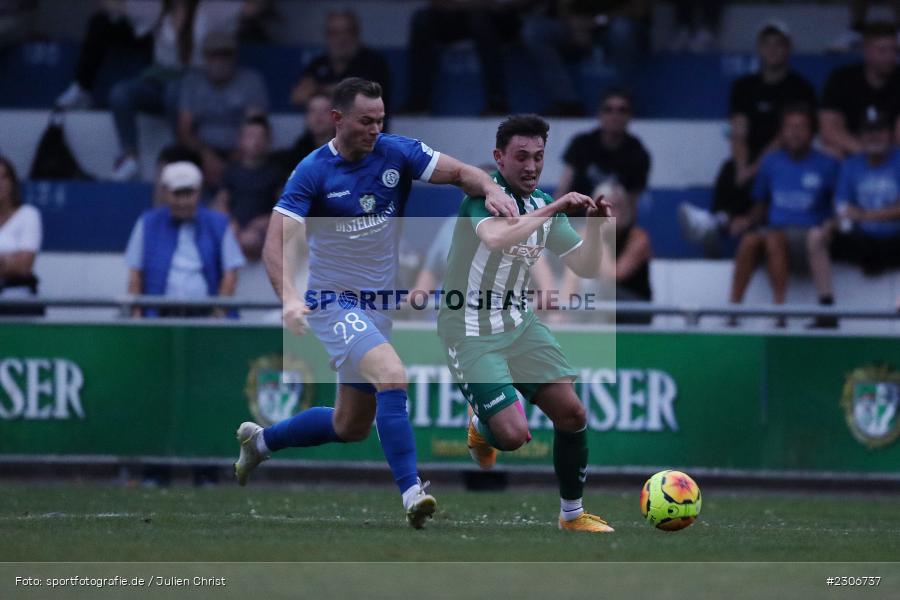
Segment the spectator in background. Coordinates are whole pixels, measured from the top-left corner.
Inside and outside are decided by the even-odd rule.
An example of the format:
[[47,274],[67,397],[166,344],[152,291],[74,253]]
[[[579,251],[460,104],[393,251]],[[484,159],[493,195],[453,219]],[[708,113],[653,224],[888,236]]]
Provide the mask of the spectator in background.
[[133,79],[122,81],[113,86],[110,93],[110,105],[121,150],[115,165],[113,179],[119,181],[134,179],[139,175],[137,117],[139,111],[165,116],[175,130],[180,80],[186,69],[193,64],[198,66],[201,56],[199,46],[209,30],[209,19],[199,5],[199,0],[164,0],[161,15],[153,30],[153,64]]
[[778,133],[782,107],[791,104],[816,105],[816,95],[813,86],[801,75],[790,67],[791,36],[786,24],[776,20],[768,20],[760,29],[757,36],[757,49],[760,67],[759,72],[744,76],[735,81],[731,89],[730,100],[731,128],[730,137],[731,157],[721,166],[715,185],[712,213],[684,202],[679,208],[679,220],[685,238],[696,243],[702,243],[709,256],[719,256],[737,241],[737,231],[745,229],[741,222],[746,219],[753,204],[749,190],[763,158],[779,147]]
[[673,52],[680,52],[689,51],[695,53],[702,53],[712,50],[715,44],[715,38],[719,25],[723,3],[719,0],[677,0],[674,2],[676,25],[676,33],[669,46],[669,50]]
[[221,188],[216,199],[216,207],[231,217],[236,228],[238,243],[246,259],[250,261],[259,260],[271,212],[278,198],[284,181],[281,166],[270,160],[271,135],[270,124],[264,116],[256,116],[246,120],[241,130],[238,146],[238,159],[229,163],[225,171]]
[[[238,269],[244,265],[244,259],[226,215],[199,206],[200,191],[202,187],[202,172],[191,162],[176,162],[165,166],[161,178],[166,190],[167,204],[147,211],[139,218],[132,231],[124,258],[129,269],[128,294],[159,295],[177,299],[202,299],[221,296],[233,296],[237,284]],[[135,309],[132,316],[191,316],[225,316],[225,311],[220,309]]]
[[140,23],[138,17],[125,0],[102,0],[98,9],[89,19],[76,66],[75,79],[69,86],[56,100],[56,106],[63,110],[89,108],[92,103],[91,92],[103,63],[112,55],[133,54],[149,63],[151,59],[153,41],[148,28]]
[[871,108],[887,116],[895,126],[895,134],[900,141],[900,69],[897,65],[897,35],[895,26],[889,22],[871,23],[863,33],[863,63],[838,68],[831,74],[826,82],[820,116],[822,143],[829,151],[840,157],[861,152],[861,145],[859,134],[862,116]]
[[316,94],[308,100],[306,109],[304,133],[298,138],[291,147],[278,153],[277,159],[282,165],[282,173],[286,179],[301,160],[314,150],[324,145],[334,137],[335,130],[331,115],[331,97],[324,94]]
[[554,0],[536,3],[542,8],[526,18],[522,32],[523,41],[532,58],[543,92],[550,95],[550,104],[543,112],[548,115],[561,116],[580,116],[584,114],[584,106],[575,83],[570,74],[570,66],[590,56],[598,44],[604,48],[604,55],[615,68],[620,79],[627,79],[647,47],[651,0],[636,0],[628,2],[612,0],[598,1]]
[[264,115],[268,109],[268,100],[264,81],[256,71],[236,66],[236,41],[232,35],[221,32],[211,32],[203,43],[204,65],[203,71],[193,71],[184,78],[181,88],[178,118],[178,139],[181,144],[198,152],[202,157],[204,177],[208,185],[216,186],[220,184],[227,160],[234,158],[239,130],[245,119],[252,116]]
[[155,207],[165,204],[167,201],[167,192],[165,187],[162,182],[162,173],[165,167],[171,163],[186,161],[192,163],[199,168],[202,168],[202,159],[199,153],[179,144],[175,143],[165,147],[161,150],[157,158],[154,180],[153,205]]
[[834,260],[846,260],[858,263],[866,275],[877,275],[886,269],[900,267],[900,149],[893,142],[893,124],[889,119],[875,111],[870,111],[863,121],[860,136],[863,153],[847,158],[842,167],[834,200],[838,219],[830,223],[828,235],[835,234],[831,248]]
[[[586,286],[615,282],[615,301],[652,302],[649,267],[652,256],[652,248],[649,235],[645,230],[636,224],[636,206],[630,201],[628,192],[619,182],[602,182],[593,192],[592,198],[603,197],[610,205],[615,227],[603,225],[602,249],[599,281],[582,280],[568,268],[563,278],[561,297],[569,298],[570,294],[584,292]],[[651,315],[616,314],[617,324],[648,324],[653,320]]]
[[390,94],[390,78],[387,62],[379,53],[361,44],[360,24],[356,15],[352,10],[331,11],[326,18],[326,52],[311,61],[302,74],[291,95],[291,103],[299,107],[305,107],[310,98],[318,94],[330,95],[335,85],[345,78],[356,77],[380,83],[384,93],[385,104],[389,106]]
[[[38,281],[33,272],[34,263],[42,242],[42,230],[41,215],[35,207],[22,204],[19,180],[14,167],[10,161],[0,155],[0,298],[4,299],[29,297],[37,295]],[[0,306],[0,315],[39,316],[44,314],[43,308],[22,306]]]
[[647,185],[650,167],[650,156],[639,139],[627,131],[631,120],[633,103],[630,94],[623,89],[617,88],[607,92],[600,103],[598,128],[574,137],[563,154],[564,167],[554,196],[558,198],[572,190],[589,196],[600,183],[612,179],[621,184],[634,204]]
[[[737,251],[730,301],[740,304],[762,253],[765,253],[775,304],[785,303],[789,273],[789,258],[803,255],[805,250],[821,305],[833,304],[827,248],[821,243],[823,226],[832,212],[831,198],[837,181],[839,165],[833,158],[814,149],[812,143],[815,131],[815,117],[811,107],[804,105],[788,105],[783,112],[781,134],[781,148],[765,157],[755,181],[752,194],[756,203],[749,218],[741,222],[738,234],[744,233]],[[822,319],[816,323],[822,326],[836,326],[834,319]],[[778,326],[783,327],[786,322],[779,318]]]
[[[862,34],[865,29],[869,10],[872,4],[871,0],[850,0],[850,27],[839,35],[828,47],[829,50],[835,52],[847,52],[858,48],[862,39]],[[893,10],[895,24],[900,23],[900,0],[890,0],[889,3]]]
[[516,12],[531,0],[431,0],[428,5],[416,11],[411,21],[409,51],[409,97],[406,108],[401,112],[412,113],[430,112],[434,77],[439,70],[440,52],[441,45],[470,39],[474,42],[480,66],[486,101],[483,114],[505,114],[508,110],[505,89],[505,76],[503,66],[502,44],[517,41],[521,24]]

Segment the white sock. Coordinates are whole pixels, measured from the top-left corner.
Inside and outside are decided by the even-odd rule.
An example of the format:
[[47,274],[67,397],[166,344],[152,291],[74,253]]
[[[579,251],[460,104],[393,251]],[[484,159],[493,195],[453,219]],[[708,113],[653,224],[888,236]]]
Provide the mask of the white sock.
[[583,499],[581,498],[574,500],[568,500],[560,498],[560,504],[561,508],[560,513],[561,518],[567,521],[573,520],[579,517],[584,513],[583,504]]
[[267,457],[270,456],[271,452],[269,448],[267,447],[263,433],[262,434],[262,430],[256,437],[256,448],[258,452]]
[[402,502],[405,509],[408,509],[418,494],[420,488],[420,484],[416,483],[402,493]]

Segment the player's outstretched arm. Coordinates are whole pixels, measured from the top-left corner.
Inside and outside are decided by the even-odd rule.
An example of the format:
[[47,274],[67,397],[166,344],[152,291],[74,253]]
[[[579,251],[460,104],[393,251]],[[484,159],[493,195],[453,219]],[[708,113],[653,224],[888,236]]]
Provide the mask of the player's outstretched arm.
[[518,217],[518,209],[515,203],[487,173],[476,167],[462,162],[442,152],[428,183],[441,184],[450,184],[459,187],[470,197],[484,197],[487,210],[494,216]]
[[476,234],[490,250],[500,250],[524,242],[536,230],[557,213],[562,212],[570,208],[585,208],[593,205],[593,201],[588,197],[571,191],[558,200],[542,207],[517,220],[507,219],[486,218],[477,225]]
[[285,326],[298,335],[304,333],[306,329],[305,314],[309,311],[300,298],[293,281],[297,272],[296,258],[306,238],[304,224],[275,211],[270,220],[263,251],[263,258],[268,276],[275,292],[282,301]]
[[579,277],[589,279],[599,277],[603,250],[601,240],[601,227],[611,214],[609,204],[600,196],[591,203],[586,211],[587,221],[583,242],[579,247],[565,256],[563,260],[567,267]]

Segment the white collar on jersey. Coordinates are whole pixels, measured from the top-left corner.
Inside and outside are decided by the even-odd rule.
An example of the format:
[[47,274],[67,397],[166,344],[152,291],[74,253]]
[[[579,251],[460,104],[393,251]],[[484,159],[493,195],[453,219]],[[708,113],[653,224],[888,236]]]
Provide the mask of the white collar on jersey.
[[338,152],[334,144],[334,138],[328,142],[328,146],[330,150],[334,156],[338,156]]

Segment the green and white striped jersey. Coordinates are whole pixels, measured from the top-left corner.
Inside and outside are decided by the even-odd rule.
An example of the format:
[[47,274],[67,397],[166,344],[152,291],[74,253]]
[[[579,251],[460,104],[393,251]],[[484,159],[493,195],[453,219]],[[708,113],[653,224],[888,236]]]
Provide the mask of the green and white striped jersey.
[[[545,247],[558,256],[564,256],[581,245],[582,240],[570,224],[565,214],[559,213],[547,220],[524,242],[503,250],[491,251],[476,234],[479,224],[492,217],[485,207],[483,197],[474,198],[466,197],[461,205],[451,244],[438,323],[438,332],[445,341],[454,342],[466,336],[482,336],[511,331],[533,317],[525,291],[529,289],[531,268],[539,259]],[[491,177],[517,202],[520,215],[526,215],[554,201],[549,195],[538,189],[528,197],[520,198],[511,191],[508,184],[496,171]]]

